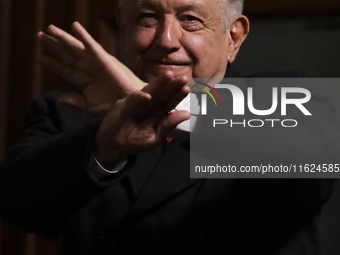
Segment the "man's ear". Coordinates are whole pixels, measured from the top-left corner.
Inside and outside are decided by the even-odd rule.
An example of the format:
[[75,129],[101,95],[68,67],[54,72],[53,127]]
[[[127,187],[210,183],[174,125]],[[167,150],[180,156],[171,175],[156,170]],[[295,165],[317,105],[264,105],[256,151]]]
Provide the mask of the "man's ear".
[[230,27],[228,30],[229,36],[228,63],[231,64],[235,59],[243,42],[246,38],[249,32],[250,28],[250,26],[249,21],[247,17],[243,15],[242,15],[237,18],[237,19]]

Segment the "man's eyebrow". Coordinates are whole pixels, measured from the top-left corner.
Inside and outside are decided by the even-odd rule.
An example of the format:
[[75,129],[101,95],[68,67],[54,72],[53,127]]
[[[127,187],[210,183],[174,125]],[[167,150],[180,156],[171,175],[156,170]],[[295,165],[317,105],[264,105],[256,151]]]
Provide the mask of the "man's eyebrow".
[[141,8],[145,7],[148,8],[154,8],[157,6],[154,4],[149,2],[143,1],[137,1],[135,5],[136,7]]
[[177,11],[194,11],[201,10],[201,6],[197,5],[183,5],[173,8]]

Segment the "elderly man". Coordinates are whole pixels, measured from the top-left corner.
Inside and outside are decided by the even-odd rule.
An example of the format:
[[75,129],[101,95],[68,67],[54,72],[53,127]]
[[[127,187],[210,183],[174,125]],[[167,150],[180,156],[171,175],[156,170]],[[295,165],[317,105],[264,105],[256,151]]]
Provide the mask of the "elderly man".
[[[78,23],[74,23],[73,28],[78,40],[53,25],[48,28],[49,35],[40,32],[37,37],[49,49],[57,54],[57,60],[46,56],[41,57],[41,62],[74,83],[78,90],[64,89],[52,92],[34,102],[25,126],[25,138],[13,151],[13,156],[5,165],[0,177],[0,189],[1,215],[10,222],[28,231],[35,232],[50,238],[60,235],[64,235],[64,249],[66,254],[301,254],[319,254],[316,219],[324,202],[328,199],[331,188],[331,180],[300,181],[202,180],[189,178],[189,152],[188,135],[167,143],[167,135],[179,124],[189,119],[190,115],[187,111],[173,110],[189,93],[189,79],[199,77],[222,78],[226,75],[235,76],[233,71],[227,68],[234,60],[249,31],[249,20],[242,14],[243,0],[129,0],[120,2],[118,16],[124,39],[129,69],[104,51]],[[302,195],[291,201],[292,193],[302,191]]]

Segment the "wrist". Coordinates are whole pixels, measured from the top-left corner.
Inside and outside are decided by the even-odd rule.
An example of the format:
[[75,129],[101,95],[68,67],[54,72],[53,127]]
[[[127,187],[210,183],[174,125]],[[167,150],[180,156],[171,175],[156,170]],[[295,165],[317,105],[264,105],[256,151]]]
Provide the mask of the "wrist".
[[115,144],[104,139],[100,139],[100,136],[98,131],[97,131],[92,147],[92,153],[97,162],[101,164],[104,168],[110,169],[111,167],[110,166],[118,164],[123,161],[126,160],[128,153],[126,152],[125,151],[123,147]]
[[110,169],[112,165],[116,165],[126,160],[127,156],[127,154],[123,152],[123,150],[117,147],[116,148],[104,149],[100,149],[100,147],[95,144],[93,148],[93,155],[96,160],[99,163],[105,168]]
[[93,159],[94,161],[101,170],[107,173],[113,174],[111,173],[117,173],[125,166],[127,162],[127,158],[123,158],[118,161],[117,162],[104,165],[100,164],[100,163],[93,155]]

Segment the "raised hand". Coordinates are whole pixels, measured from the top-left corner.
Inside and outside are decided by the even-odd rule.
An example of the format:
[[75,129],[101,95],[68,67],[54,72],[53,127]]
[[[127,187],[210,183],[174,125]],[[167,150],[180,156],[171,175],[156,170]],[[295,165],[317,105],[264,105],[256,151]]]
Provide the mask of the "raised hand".
[[52,52],[55,57],[51,57],[46,55],[40,56],[41,63],[49,69],[65,78],[77,87],[81,93],[71,93],[63,95],[58,101],[77,108],[89,114],[96,116],[104,116],[116,101],[137,90],[141,90],[146,84],[133,74],[128,68],[107,52],[96,42],[78,22],[74,22],[72,26],[74,32],[78,39],[53,25],[48,26],[48,35],[40,31],[37,36],[39,41],[50,51]]
[[189,93],[190,89],[187,76],[180,79],[174,79],[172,72],[167,72],[156,78],[154,82],[148,85],[148,90],[153,92],[147,93],[143,90],[134,92],[125,98],[116,102],[109,113],[103,118],[102,122],[97,131],[94,142],[94,155],[101,164],[106,164],[114,162],[127,155],[137,153],[164,142],[167,134],[180,123],[190,118],[189,112],[185,111],[177,111],[169,112]]
[[165,72],[147,85],[137,77],[124,65],[104,50],[86,31],[79,23],[75,22],[72,27],[77,38],[52,25],[48,27],[48,35],[42,32],[38,32],[38,39],[47,49],[53,52],[56,57],[41,56],[40,60],[48,68],[70,81],[82,92],[63,95],[58,101],[77,108],[89,114],[102,117],[102,121],[96,133],[94,141],[94,154],[97,160],[103,164],[114,162],[131,153],[137,153],[164,142],[168,132],[175,128],[179,123],[190,118],[190,114],[186,111],[177,111],[171,112],[185,97],[190,92],[189,81],[187,77],[175,79],[172,72]]

